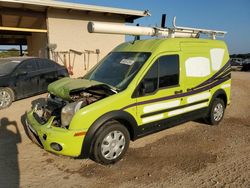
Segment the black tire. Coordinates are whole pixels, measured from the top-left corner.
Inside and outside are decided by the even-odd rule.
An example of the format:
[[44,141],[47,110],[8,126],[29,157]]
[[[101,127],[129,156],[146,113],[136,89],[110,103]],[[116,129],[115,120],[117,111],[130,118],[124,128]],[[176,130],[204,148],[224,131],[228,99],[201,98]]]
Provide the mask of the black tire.
[[[106,123],[97,131],[97,132],[94,137],[94,142],[93,147],[91,153],[91,159],[97,162],[105,165],[112,164],[113,164],[120,160],[124,155],[129,147],[130,137],[129,133],[126,127],[116,121],[111,121]],[[101,148],[104,148],[104,146],[108,148],[106,152]],[[118,136],[118,140],[115,140],[114,136]],[[109,141],[107,141],[109,136],[112,139]],[[111,149],[109,148],[112,147]]]
[[208,124],[213,125],[218,125],[221,121],[223,118],[225,111],[225,104],[223,100],[219,98],[215,98],[212,103],[210,109],[208,116],[205,119],[205,120]]
[[0,88],[0,110],[6,108],[10,106],[14,100],[14,93],[12,89],[7,87],[3,88]]

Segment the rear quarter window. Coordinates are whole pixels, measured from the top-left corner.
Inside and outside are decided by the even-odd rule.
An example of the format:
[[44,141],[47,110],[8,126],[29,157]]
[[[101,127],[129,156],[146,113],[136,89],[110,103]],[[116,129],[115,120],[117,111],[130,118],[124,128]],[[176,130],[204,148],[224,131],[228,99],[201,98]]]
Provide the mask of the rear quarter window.
[[40,70],[41,69],[55,69],[57,66],[57,64],[51,61],[46,59],[47,60],[38,59],[37,62]]
[[25,71],[29,72],[36,71],[38,67],[37,64],[37,63],[34,59],[31,59],[23,61],[19,66],[18,65],[17,71]]

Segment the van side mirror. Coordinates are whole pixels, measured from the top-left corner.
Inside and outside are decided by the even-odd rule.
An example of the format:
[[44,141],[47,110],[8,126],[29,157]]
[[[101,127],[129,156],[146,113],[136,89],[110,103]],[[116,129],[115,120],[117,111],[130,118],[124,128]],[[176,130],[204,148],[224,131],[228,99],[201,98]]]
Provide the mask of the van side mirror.
[[151,93],[155,91],[155,84],[153,80],[145,80],[141,82],[140,91],[140,95],[144,95],[148,93]]

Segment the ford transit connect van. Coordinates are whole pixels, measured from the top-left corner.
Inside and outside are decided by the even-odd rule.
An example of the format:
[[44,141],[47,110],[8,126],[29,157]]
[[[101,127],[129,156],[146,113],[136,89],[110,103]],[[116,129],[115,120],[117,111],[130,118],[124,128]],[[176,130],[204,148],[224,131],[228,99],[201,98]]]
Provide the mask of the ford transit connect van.
[[58,154],[75,157],[90,158],[102,164],[109,164],[117,162],[122,158],[129,146],[130,140],[135,140],[146,135],[192,120],[202,118],[212,125],[219,124],[223,118],[226,106],[230,104],[231,72],[228,50],[225,42],[217,40],[194,38],[156,38],[144,40],[137,40],[133,42],[127,42],[119,45],[81,79],[64,78],[53,83],[48,86],[48,95],[46,107],[38,105],[27,113],[26,123],[31,137],[37,143],[46,150]]

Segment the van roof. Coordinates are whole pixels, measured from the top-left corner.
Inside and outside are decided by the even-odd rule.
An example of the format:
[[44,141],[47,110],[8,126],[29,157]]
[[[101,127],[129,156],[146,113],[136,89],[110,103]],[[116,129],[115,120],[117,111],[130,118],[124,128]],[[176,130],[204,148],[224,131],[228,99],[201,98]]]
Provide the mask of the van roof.
[[226,48],[226,45],[224,41],[220,40],[215,40],[196,38],[152,38],[154,39],[138,40],[137,40],[133,42],[126,42],[121,44],[114,49],[114,51],[119,52],[123,51],[138,52],[144,52],[159,53],[169,51],[180,51],[181,49],[182,43],[183,45],[187,45],[189,44],[197,46],[197,45],[206,46],[210,46],[214,48],[216,47],[225,48]]

